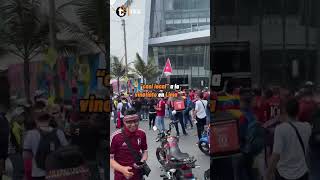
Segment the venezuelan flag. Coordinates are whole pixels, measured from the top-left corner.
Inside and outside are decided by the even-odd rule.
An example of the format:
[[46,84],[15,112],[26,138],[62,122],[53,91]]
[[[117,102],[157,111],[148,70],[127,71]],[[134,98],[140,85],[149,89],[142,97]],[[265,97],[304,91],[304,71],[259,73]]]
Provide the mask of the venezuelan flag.
[[225,96],[218,96],[216,102],[216,110],[220,111],[235,110],[239,110],[240,108],[240,97],[238,96],[231,95],[227,95]]

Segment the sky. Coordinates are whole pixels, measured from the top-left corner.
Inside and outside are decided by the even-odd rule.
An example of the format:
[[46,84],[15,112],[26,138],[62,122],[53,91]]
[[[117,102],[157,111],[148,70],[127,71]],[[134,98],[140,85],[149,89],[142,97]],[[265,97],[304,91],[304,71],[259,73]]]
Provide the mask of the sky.
[[[142,57],[143,46],[144,28],[144,20],[145,0],[134,0],[130,8],[133,10],[138,10],[142,13],[138,14],[132,14],[128,16],[123,17],[126,23],[126,29],[127,51],[128,63],[133,62],[136,56],[137,51]],[[121,22],[121,18],[116,15],[115,9],[123,4],[126,0],[110,0],[111,5],[113,5],[110,11],[110,51],[111,55],[117,56],[120,60],[124,55],[124,44],[123,27]]]

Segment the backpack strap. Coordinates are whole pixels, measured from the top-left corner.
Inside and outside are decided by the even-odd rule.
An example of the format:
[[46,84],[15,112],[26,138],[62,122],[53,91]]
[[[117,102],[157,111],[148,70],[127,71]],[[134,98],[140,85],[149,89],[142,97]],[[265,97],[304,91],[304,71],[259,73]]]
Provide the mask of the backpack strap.
[[293,129],[294,129],[297,136],[299,140],[299,142],[303,150],[304,155],[304,157],[306,153],[304,144],[301,136],[299,132],[296,127],[296,126],[293,125],[292,122],[288,122]]
[[134,158],[137,164],[138,161],[139,163],[141,159],[141,157],[133,148],[130,142],[123,129],[121,129],[122,134],[124,138],[125,143],[126,143],[131,154]]

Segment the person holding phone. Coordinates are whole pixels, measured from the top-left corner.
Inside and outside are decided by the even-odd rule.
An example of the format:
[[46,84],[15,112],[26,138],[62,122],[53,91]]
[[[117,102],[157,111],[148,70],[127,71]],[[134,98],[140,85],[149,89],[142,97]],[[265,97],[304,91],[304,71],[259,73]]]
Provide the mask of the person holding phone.
[[[136,113],[134,109],[131,108],[127,110],[123,120],[124,124],[124,128],[118,130],[113,133],[111,138],[110,155],[110,162],[111,168],[113,168],[115,172],[114,175],[114,180],[128,180],[126,179],[135,180],[139,180],[143,179],[143,173],[138,167],[137,169],[137,164],[142,163],[142,164],[146,162],[148,158],[148,153],[147,148],[148,150],[146,134],[143,130],[139,128],[139,124],[140,118]],[[137,162],[135,157],[131,154],[133,150],[140,158],[140,162]]]

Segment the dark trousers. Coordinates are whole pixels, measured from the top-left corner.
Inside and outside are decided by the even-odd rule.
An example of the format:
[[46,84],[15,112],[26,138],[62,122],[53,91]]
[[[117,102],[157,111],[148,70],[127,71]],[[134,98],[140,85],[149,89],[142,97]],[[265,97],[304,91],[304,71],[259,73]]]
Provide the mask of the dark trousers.
[[196,126],[197,124],[197,129],[198,139],[200,140],[202,138],[202,134],[204,131],[204,127],[206,124],[206,117],[201,119],[200,120],[197,116],[196,121],[197,119],[197,123]]
[[[306,174],[301,177],[302,178],[296,179],[294,180],[309,180],[309,175],[307,172]],[[276,172],[276,180],[288,180],[288,179],[281,177],[279,173],[278,172],[277,170]]]
[[[187,134],[185,128],[185,126],[183,118],[183,111],[179,112],[177,112],[175,116],[175,120],[178,121],[179,121],[180,124],[183,132],[183,134]],[[180,134],[179,131],[178,123],[176,123],[175,126],[177,134],[178,135]]]
[[149,114],[149,126],[150,128],[154,126],[155,125],[156,113],[152,114]]

